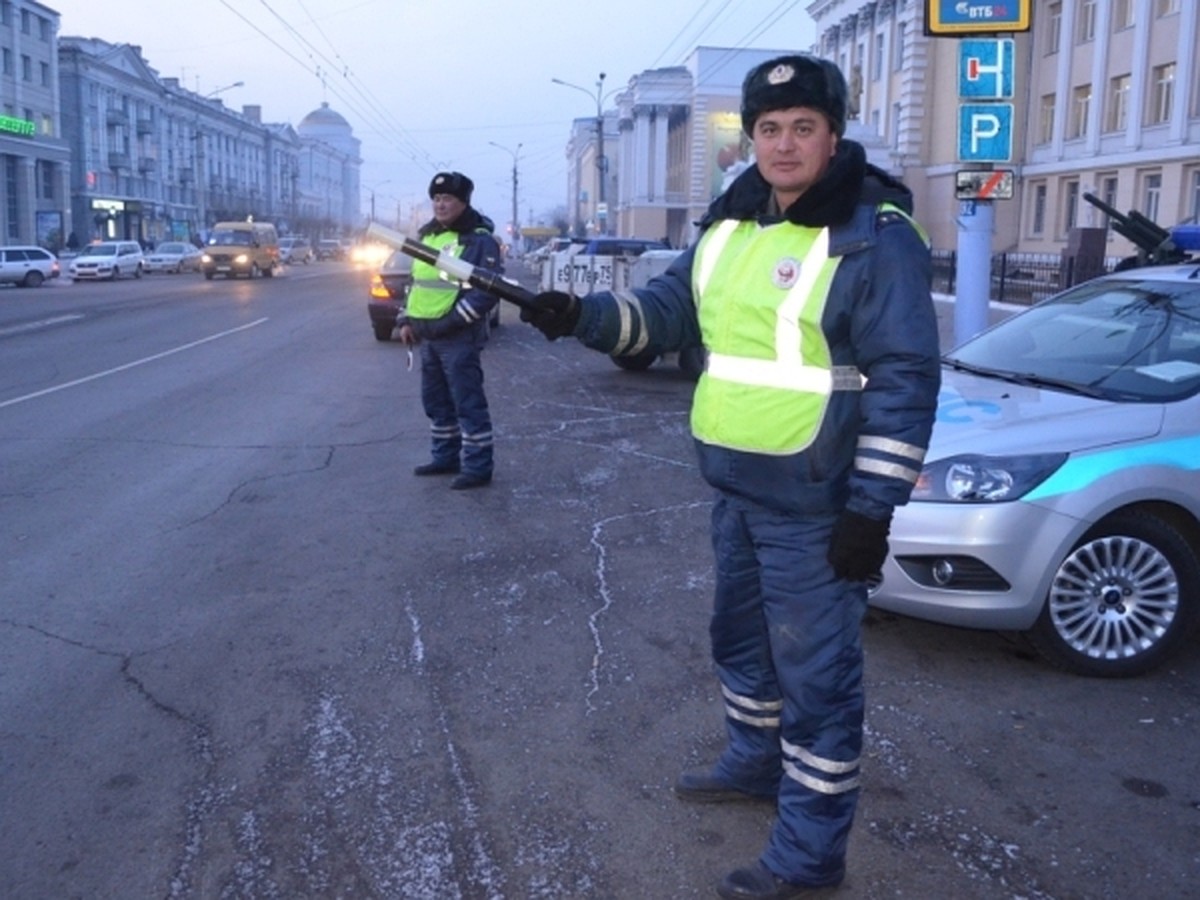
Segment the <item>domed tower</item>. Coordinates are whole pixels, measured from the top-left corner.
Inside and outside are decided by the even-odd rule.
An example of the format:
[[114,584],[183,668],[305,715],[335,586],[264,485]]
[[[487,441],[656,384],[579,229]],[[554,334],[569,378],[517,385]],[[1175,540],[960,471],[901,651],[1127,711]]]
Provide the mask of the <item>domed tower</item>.
[[302,168],[307,176],[302,201],[305,211],[315,219],[332,222],[340,232],[347,232],[360,224],[360,141],[354,137],[352,127],[343,116],[322,102],[321,106],[305,116],[296,128],[302,147]]

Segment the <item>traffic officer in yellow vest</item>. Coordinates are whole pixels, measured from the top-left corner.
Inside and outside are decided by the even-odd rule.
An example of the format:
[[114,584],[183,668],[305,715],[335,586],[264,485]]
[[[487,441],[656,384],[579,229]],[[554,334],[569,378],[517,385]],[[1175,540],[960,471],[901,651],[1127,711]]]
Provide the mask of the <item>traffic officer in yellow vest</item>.
[[[498,301],[494,296],[440,276],[438,270],[425,262],[413,261],[413,285],[407,299],[406,311],[398,319],[401,339],[407,344],[420,343],[422,403],[432,430],[432,460],[413,469],[418,476],[454,474],[450,487],[459,491],[489,485],[493,472],[493,437],[480,354],[487,339],[489,314]],[[419,229],[420,241],[488,270],[502,271],[501,257],[492,222],[469,205],[474,183],[460,172],[440,172],[432,179],[428,191],[433,203],[434,218]]]
[[754,865],[728,873],[717,890],[725,898],[795,898],[839,884],[844,879],[847,842],[859,794],[864,710],[860,624],[867,605],[867,583],[883,564],[893,509],[907,501],[921,468],[932,427],[940,379],[937,323],[930,292],[932,262],[924,234],[911,218],[911,192],[866,160],[863,146],[843,137],[848,99],[846,80],[833,62],[797,54],[773,59],[749,71],[742,89],[741,116],[756,159],[712,204],[701,222],[701,238],[645,289],[574,296],[544,292],[522,316],[552,339],[572,334],[587,346],[615,355],[704,347],[707,361],[694,395],[690,420],[702,474],[717,491],[711,522],[717,574],[710,637],[725,710],[727,746],[714,764],[680,774],[674,788],[680,799],[699,802],[775,801],[777,816],[764,852]]

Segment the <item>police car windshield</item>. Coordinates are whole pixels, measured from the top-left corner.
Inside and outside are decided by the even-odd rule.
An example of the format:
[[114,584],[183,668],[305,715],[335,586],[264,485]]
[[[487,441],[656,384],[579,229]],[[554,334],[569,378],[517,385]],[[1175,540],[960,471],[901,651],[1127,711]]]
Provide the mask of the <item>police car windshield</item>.
[[1200,285],[1139,277],[1134,273],[1127,279],[1091,282],[1038,305],[952,350],[945,362],[974,372],[1043,387],[1130,402],[1160,402],[1180,399],[1200,392]]

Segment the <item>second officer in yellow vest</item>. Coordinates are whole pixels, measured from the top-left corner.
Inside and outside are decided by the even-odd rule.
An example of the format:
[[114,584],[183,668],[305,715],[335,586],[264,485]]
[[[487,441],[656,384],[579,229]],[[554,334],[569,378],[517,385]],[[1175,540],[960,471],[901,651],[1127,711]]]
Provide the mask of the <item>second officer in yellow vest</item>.
[[[431,424],[431,460],[414,468],[417,475],[455,475],[450,486],[457,491],[489,485],[493,472],[493,435],[480,354],[488,336],[489,316],[498,301],[495,297],[442,276],[435,267],[420,261],[413,261],[413,282],[405,312],[398,321],[402,341],[420,344],[422,404]],[[484,269],[502,272],[501,256],[492,222],[469,205],[474,183],[460,172],[441,172],[434,176],[428,189],[435,216],[419,230],[420,241]]]
[[717,887],[722,897],[746,900],[797,898],[839,883],[845,876],[847,841],[858,799],[864,705],[860,624],[867,605],[867,581],[883,565],[893,508],[906,502],[920,472],[933,422],[940,377],[937,323],[930,292],[930,254],[921,231],[910,218],[911,192],[866,160],[864,147],[843,137],[849,92],[841,72],[829,60],[797,55],[775,58],[751,70],[743,83],[741,113],[756,159],[711,206],[700,224],[701,238],[645,289],[574,297],[547,291],[522,315],[551,339],[568,335],[614,356],[703,347],[707,361],[694,395],[690,422],[703,476],[718,491],[711,524],[717,573],[710,636],[725,709],[726,748],[713,765],[680,774],[674,789],[681,799],[699,802],[762,800],[776,803],[777,815],[766,848],[755,864],[732,871]]

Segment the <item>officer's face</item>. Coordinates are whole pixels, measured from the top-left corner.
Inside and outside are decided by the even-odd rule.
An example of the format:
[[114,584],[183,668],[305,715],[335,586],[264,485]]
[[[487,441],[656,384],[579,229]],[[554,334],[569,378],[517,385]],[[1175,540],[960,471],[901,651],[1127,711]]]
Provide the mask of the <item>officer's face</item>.
[[434,217],[441,225],[448,225],[454,222],[465,209],[467,204],[455,196],[448,194],[435,194],[432,198]]
[[755,122],[752,137],[757,165],[764,178],[772,187],[781,209],[785,209],[824,175],[836,150],[838,139],[825,115],[819,111],[805,106],[762,113]]

